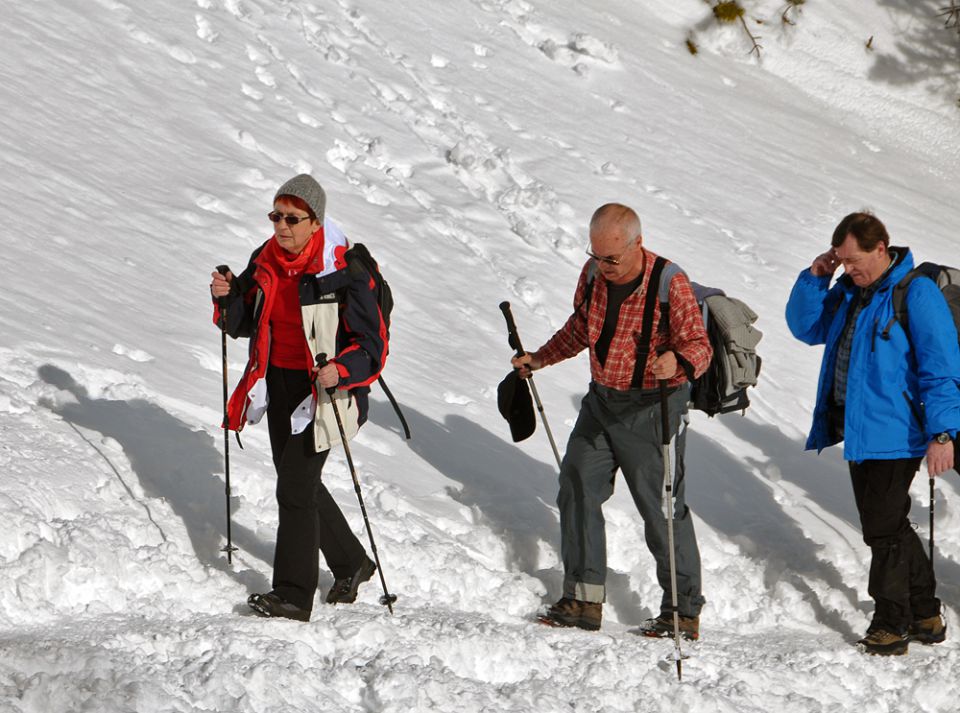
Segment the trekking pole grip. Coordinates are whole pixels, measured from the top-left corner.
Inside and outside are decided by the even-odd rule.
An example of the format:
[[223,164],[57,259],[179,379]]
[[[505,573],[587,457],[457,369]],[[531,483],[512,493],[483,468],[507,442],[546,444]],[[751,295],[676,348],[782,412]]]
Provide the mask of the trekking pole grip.
[[[220,311],[219,322],[218,326],[225,332],[226,330],[226,318],[225,318],[227,306],[226,296],[216,298],[216,302]],[[216,267],[216,271],[225,277],[230,271],[230,269],[227,265],[223,264]]]
[[[323,368],[329,363],[327,357],[326,353],[321,353],[316,356],[316,363],[319,368]],[[326,393],[332,396],[336,390],[336,386],[331,386],[325,388]]]
[[[223,264],[216,267],[216,271],[221,275],[225,276],[230,273],[230,269],[227,265]],[[222,308],[226,306],[226,296],[217,298],[218,305]]]
[[502,301],[499,306],[505,318],[508,332],[508,342],[511,348],[517,350],[517,356],[522,356],[526,353],[522,347],[515,322],[511,311],[511,307],[509,301]]

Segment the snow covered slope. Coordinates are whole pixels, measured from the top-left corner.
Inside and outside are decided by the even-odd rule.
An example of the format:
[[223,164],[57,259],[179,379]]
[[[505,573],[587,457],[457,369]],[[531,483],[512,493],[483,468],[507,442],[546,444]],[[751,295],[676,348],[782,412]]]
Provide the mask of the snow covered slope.
[[[778,25],[783,2],[747,2],[764,50],[758,64],[738,27],[716,28],[701,0],[576,2],[572,0],[394,0],[202,0],[152,4],[107,0],[8,2],[0,60],[0,236],[0,469],[0,711],[768,711],[947,711],[955,708],[960,650],[954,641],[892,661],[864,657],[851,645],[869,622],[868,565],[840,453],[803,454],[820,354],[791,339],[781,316],[794,276],[824,248],[839,217],[867,206],[923,258],[956,263],[960,127],[950,84],[958,63],[921,15],[939,3],[898,0],[805,4],[793,28]],[[499,301],[510,300],[526,347],[535,348],[566,320],[586,244],[586,223],[595,207],[613,199],[637,208],[649,247],[681,264],[691,276],[747,300],[761,315],[763,380],[747,417],[695,418],[688,452],[689,500],[697,516],[708,605],[680,685],[666,660],[673,646],[635,635],[660,599],[637,514],[622,487],[607,506],[610,594],[601,633],[547,630],[530,621],[537,608],[560,595],[555,463],[543,432],[515,445],[496,409],[495,387],[510,365]],[[371,582],[351,607],[317,605],[310,625],[253,618],[243,601],[269,585],[276,514],[266,429],[244,430],[244,450],[231,447],[234,566],[226,564],[219,335],[210,322],[207,276],[218,262],[239,267],[271,231],[266,216],[276,185],[304,170],[328,188],[328,213],[377,256],[397,298],[387,379],[401,402],[415,438],[404,443],[393,412],[380,392],[353,451],[389,586],[401,597],[391,618]],[[960,520],[956,476],[937,483],[937,568],[951,632],[960,631]],[[558,440],[565,443],[589,375],[583,356],[538,375],[538,385]],[[329,460],[325,479],[359,533],[363,526],[344,459],[338,451]],[[926,538],[926,478],[918,478],[916,517]],[[242,369],[245,344],[230,343],[230,374]],[[683,45],[691,29],[702,51],[693,58]]]

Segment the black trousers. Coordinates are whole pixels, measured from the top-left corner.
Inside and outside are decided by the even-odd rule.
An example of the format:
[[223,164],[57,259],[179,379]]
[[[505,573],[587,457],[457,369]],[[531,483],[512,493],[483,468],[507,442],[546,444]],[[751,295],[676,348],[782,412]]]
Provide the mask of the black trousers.
[[290,416],[301,401],[310,394],[311,388],[308,371],[270,367],[267,373],[269,401],[267,416],[273,459],[277,474],[276,498],[280,509],[274,562],[273,591],[300,608],[311,611],[319,578],[318,554],[322,551],[328,567],[335,578],[349,577],[365,562],[367,555],[362,545],[352,531],[343,514],[321,480],[322,468],[330,451],[315,452],[312,425],[300,434],[291,434]]
[[940,614],[940,602],[935,595],[936,584],[931,564],[920,539],[908,519],[911,503],[908,491],[921,462],[920,458],[869,460],[860,463],[848,462],[864,540],[872,552],[868,591],[875,602],[875,611],[869,631],[883,629],[895,633],[904,633],[911,621]]

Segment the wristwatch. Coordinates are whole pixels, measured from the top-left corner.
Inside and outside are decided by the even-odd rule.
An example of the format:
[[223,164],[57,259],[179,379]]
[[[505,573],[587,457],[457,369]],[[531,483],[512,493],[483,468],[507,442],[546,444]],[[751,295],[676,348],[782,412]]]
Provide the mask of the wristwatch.
[[934,439],[936,443],[940,444],[944,444],[949,443],[952,439],[948,432],[943,432],[936,435]]

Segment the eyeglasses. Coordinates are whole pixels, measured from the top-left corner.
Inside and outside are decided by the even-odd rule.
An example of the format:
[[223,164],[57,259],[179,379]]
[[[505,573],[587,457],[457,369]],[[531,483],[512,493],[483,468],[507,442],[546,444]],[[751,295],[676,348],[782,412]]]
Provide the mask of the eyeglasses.
[[278,223],[282,220],[288,225],[293,226],[299,224],[300,222],[312,220],[310,216],[285,215],[275,211],[268,213],[267,216],[271,222]]
[[614,266],[619,266],[626,252],[625,252],[618,256],[600,256],[595,254],[589,249],[585,251],[588,256],[599,262],[608,264]]
[[635,239],[627,245],[623,253],[617,256],[602,256],[594,254],[589,248],[585,251],[588,256],[599,262],[615,266],[621,265],[623,259],[632,246],[638,245]]

